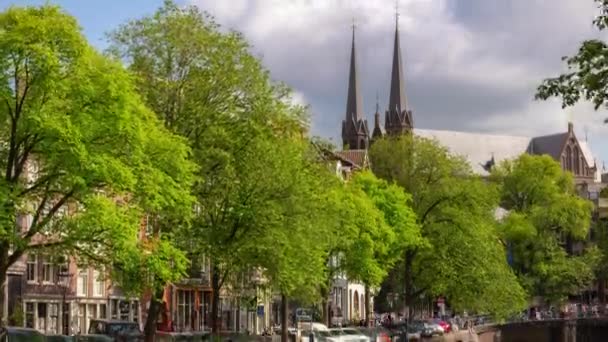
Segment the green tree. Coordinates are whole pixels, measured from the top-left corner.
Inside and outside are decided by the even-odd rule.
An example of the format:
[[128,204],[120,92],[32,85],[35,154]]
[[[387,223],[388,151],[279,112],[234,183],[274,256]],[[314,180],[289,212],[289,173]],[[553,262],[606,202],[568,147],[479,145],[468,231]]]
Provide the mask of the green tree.
[[[171,250],[170,257],[179,258],[180,254],[164,240],[145,248],[137,238],[143,213],[164,215],[169,218],[187,212],[192,203],[189,196],[193,167],[187,160],[189,149],[182,139],[169,133],[143,104],[136,93],[130,77],[120,64],[96,52],[82,36],[76,20],[55,6],[46,5],[39,7],[10,7],[0,14],[0,146],[0,166],[4,173],[0,181],[0,285],[5,282],[7,269],[26,253],[52,253],[71,254],[80,258],[79,262],[121,266],[132,264],[133,260],[148,261],[146,254]],[[154,266],[167,279],[179,278],[182,270],[179,262],[173,267],[167,259]],[[27,225],[20,225],[17,220],[28,216]],[[1,290],[0,303],[5,292]]]
[[[192,191],[198,201],[191,234],[181,235],[193,253],[204,253],[212,260],[211,281],[213,295],[211,310],[211,324],[214,332],[218,331],[217,317],[220,291],[231,275],[259,265],[261,256],[252,256],[253,246],[273,228],[266,223],[273,220],[281,199],[291,196],[292,184],[283,172],[290,167],[284,163],[292,157],[283,155],[283,144],[290,144],[290,139],[305,134],[307,121],[305,109],[290,105],[290,92],[285,86],[271,82],[268,72],[249,51],[249,45],[238,32],[222,33],[212,18],[193,6],[180,7],[171,1],[165,1],[164,5],[152,15],[128,22],[110,35],[113,53],[123,59],[136,77],[139,90],[146,102],[157,114],[168,128],[186,138],[193,151],[192,157],[199,168]],[[153,334],[156,314],[151,312],[147,324],[149,335]],[[151,302],[157,305],[161,292]]]
[[393,286],[397,293],[405,293],[405,303],[410,307],[420,295],[433,296],[444,295],[455,310],[468,310],[491,313],[501,317],[524,308],[526,295],[506,261],[506,252],[497,235],[494,211],[498,204],[498,194],[494,187],[476,176],[463,158],[453,156],[435,141],[408,135],[376,141],[370,151],[372,169],[377,176],[400,186],[411,195],[411,206],[416,215],[417,225],[420,229],[421,241],[406,247],[401,260],[388,279],[398,280],[398,284],[384,284],[383,287]]
[[549,156],[533,156],[525,154],[515,160],[504,162],[493,171],[492,178],[500,184],[501,192],[501,206],[510,212],[501,225],[501,233],[503,238],[509,245],[512,258],[512,265],[530,296],[542,296],[552,302],[558,302],[588,286],[594,278],[594,272],[599,256],[595,248],[587,249],[583,255],[577,256],[568,254],[569,241],[583,241],[587,237],[591,223],[592,203],[579,197],[576,192],[572,175],[562,170],[560,165]]
[[[582,100],[592,102],[596,110],[608,105],[608,58],[608,45],[604,41],[597,39],[583,40],[576,55],[561,57],[566,62],[567,72],[555,77],[545,79],[538,88],[535,98],[545,100],[551,97],[561,97],[563,108],[574,105]],[[608,0],[592,0],[597,4],[598,14],[592,24],[600,31],[604,31],[608,26]]]
[[369,325],[371,312],[370,303],[370,294],[371,290],[379,287],[395,264],[401,257],[404,251],[421,245],[423,241],[420,230],[416,223],[415,214],[410,206],[411,198],[398,186],[376,178],[371,172],[367,171],[356,174],[349,184],[353,189],[354,197],[358,204],[354,225],[359,229],[351,245],[344,255],[344,266],[350,279],[361,281],[365,287],[366,324]]

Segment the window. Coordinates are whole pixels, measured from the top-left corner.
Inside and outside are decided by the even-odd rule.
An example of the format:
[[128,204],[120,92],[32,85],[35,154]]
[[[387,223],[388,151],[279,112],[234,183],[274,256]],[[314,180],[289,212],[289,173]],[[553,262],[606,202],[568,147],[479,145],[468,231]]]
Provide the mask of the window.
[[88,270],[84,269],[85,270],[80,270],[77,280],[77,295],[80,296],[87,296],[88,292],[87,290],[88,284]]
[[572,164],[572,151],[570,146],[567,146],[566,149],[566,169],[569,171],[573,171]]
[[95,270],[93,273],[94,281],[94,288],[93,295],[99,297],[103,297],[104,295],[105,285],[104,280],[100,272]]
[[182,290],[177,290],[177,297],[178,300],[177,305],[177,325],[178,329],[183,330],[189,330],[192,316],[194,301],[194,291]]
[[43,258],[42,273],[42,278],[43,282],[47,283],[51,283],[55,281],[55,274],[53,271],[53,260],[52,258],[47,256]]
[[29,254],[28,256],[27,265],[27,281],[30,282],[36,282],[37,280],[37,255],[33,254]]
[[138,317],[139,309],[138,311],[139,302],[137,301],[133,301],[131,307],[133,322],[138,322],[139,320],[139,315]]
[[153,220],[150,216],[151,215],[146,215],[145,218],[145,236],[148,237],[153,235],[154,231]]
[[84,331],[89,331],[90,322],[91,320],[96,318],[97,312],[97,305],[95,304],[89,304],[87,305],[86,320],[86,330]]
[[574,166],[574,172],[576,175],[580,175],[580,167],[581,159],[579,155],[579,149],[575,147],[574,150],[574,158],[573,162]]
[[48,328],[47,332],[50,334],[57,334],[58,332],[58,304],[53,303],[49,303],[48,306],[48,311],[49,315],[48,320]]
[[108,318],[107,317],[107,311],[106,304],[100,304],[99,307],[99,318],[104,319]]
[[81,334],[85,334],[87,333],[86,326],[85,314],[86,308],[86,304],[79,304],[78,307],[78,324],[79,330]]
[[111,304],[111,319],[118,319],[118,300],[114,299],[112,299]]
[[25,326],[28,328],[34,328],[34,322],[35,310],[34,303],[29,302],[25,302]]
[[65,256],[61,256],[56,259],[57,261],[56,267],[57,271],[57,277],[59,282],[64,286],[68,286],[69,284],[70,277],[69,270],[69,258]]
[[46,303],[37,303],[37,314],[36,329],[40,331],[44,332],[46,331],[46,327],[47,319],[46,321],[47,313],[47,307]]

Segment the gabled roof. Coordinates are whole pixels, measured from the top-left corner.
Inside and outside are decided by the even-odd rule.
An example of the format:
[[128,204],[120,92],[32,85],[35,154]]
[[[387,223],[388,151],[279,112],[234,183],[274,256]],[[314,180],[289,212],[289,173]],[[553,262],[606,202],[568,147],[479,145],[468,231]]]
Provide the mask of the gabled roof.
[[569,136],[569,132],[561,133],[537,137],[532,138],[531,147],[531,153],[540,155],[545,154],[549,155],[556,160],[560,160],[560,157],[565,144]]
[[361,150],[349,150],[337,151],[333,153],[342,160],[352,165],[352,167],[359,168],[359,169],[367,167],[368,163],[367,150],[359,149]]

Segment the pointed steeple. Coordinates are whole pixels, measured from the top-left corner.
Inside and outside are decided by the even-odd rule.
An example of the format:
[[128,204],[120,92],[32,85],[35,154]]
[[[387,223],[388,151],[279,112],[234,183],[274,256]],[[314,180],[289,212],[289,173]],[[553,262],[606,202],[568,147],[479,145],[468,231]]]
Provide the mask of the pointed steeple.
[[346,111],[345,119],[342,124],[342,136],[344,148],[353,149],[367,149],[369,141],[369,133],[367,120],[364,120],[362,99],[359,81],[358,68],[356,56],[355,39],[355,26],[353,19],[352,34],[352,40],[348,88]]
[[355,41],[355,26],[353,22],[352,31],[352,42],[350,63],[349,76],[348,90],[346,110],[346,120],[349,121],[353,120],[357,121],[363,118],[363,113],[362,115],[363,107],[358,75],[358,68],[356,56]]
[[388,109],[386,113],[385,124],[386,134],[395,135],[411,132],[413,128],[413,121],[412,112],[408,109],[405,92],[405,79],[403,74],[403,70],[399,36],[399,28],[398,23],[399,13],[396,11],[396,23],[394,41],[394,46],[392,63],[391,80]]
[[403,74],[401,53],[399,37],[398,20],[399,16],[397,12],[396,17],[396,23],[394,41],[394,46],[392,64],[391,81],[389,103],[389,111],[397,110],[400,113],[407,110],[407,107],[405,91],[405,82]]
[[379,97],[377,92],[376,94],[376,110],[374,116],[374,128],[372,134],[372,139],[375,140],[382,137],[385,133],[383,128],[380,122],[380,112]]

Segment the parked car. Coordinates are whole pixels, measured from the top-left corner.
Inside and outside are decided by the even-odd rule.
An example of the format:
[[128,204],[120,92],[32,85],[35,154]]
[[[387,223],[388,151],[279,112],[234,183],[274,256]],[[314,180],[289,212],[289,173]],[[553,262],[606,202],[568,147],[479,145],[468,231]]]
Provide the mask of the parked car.
[[57,335],[47,335],[46,338],[46,342],[74,342],[75,340],[73,336]]
[[46,342],[46,337],[35,329],[15,327],[7,327],[6,331],[8,339],[8,342]]
[[184,332],[180,333],[172,332],[166,332],[156,331],[155,342],[174,342],[178,341],[189,342],[196,342],[211,341],[211,337],[209,332]]
[[95,319],[90,321],[89,335],[99,335],[111,337],[117,341],[143,341],[143,335],[139,328],[138,323],[129,321],[111,320]]
[[423,337],[441,336],[444,334],[444,330],[441,325],[432,320],[423,323],[425,327],[422,336]]
[[115,342],[115,339],[109,336],[103,335],[95,335],[89,334],[87,335],[82,335],[74,336],[74,342]]
[[446,321],[439,319],[434,319],[432,322],[441,326],[445,334],[446,333],[450,333],[451,331],[451,326]]
[[391,335],[390,331],[382,327],[375,327],[373,328],[362,328],[358,329],[362,334],[366,336],[373,342],[392,342],[391,339]]
[[329,336],[326,337],[326,341],[331,342],[371,342],[371,339],[356,329],[352,328],[347,328],[343,329],[328,329]]

